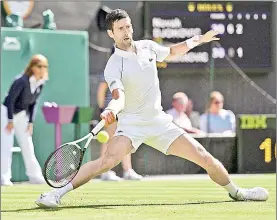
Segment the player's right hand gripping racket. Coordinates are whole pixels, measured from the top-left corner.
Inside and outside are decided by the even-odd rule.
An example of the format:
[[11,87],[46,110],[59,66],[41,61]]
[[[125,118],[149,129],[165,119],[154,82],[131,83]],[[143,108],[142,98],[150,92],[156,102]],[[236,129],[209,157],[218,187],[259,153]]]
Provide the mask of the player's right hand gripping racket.
[[[105,120],[101,120],[92,130],[89,134],[75,141],[66,143],[62,145],[49,155],[48,159],[46,161],[44,166],[43,173],[44,178],[48,185],[54,188],[60,188],[70,183],[77,174],[81,166],[84,155],[86,150],[90,143],[92,139],[96,139],[97,133],[103,128],[105,124]],[[87,140],[85,144],[83,149],[80,147],[80,142]]]

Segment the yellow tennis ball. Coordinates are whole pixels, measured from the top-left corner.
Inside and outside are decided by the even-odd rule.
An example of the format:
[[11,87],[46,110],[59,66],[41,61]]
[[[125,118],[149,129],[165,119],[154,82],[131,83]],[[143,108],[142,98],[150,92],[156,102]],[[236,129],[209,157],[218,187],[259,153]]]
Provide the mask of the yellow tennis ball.
[[105,131],[100,131],[97,135],[97,140],[101,143],[105,143],[109,140],[109,136],[107,132]]

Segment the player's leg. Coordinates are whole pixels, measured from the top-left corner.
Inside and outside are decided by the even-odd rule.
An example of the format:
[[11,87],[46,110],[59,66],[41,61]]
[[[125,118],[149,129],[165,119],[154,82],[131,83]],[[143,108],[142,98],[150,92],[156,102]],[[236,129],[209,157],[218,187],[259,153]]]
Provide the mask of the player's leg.
[[[105,181],[119,181],[122,179],[118,176],[117,176],[115,172],[111,170],[108,170],[108,171],[101,174],[101,179]],[[116,129],[117,124],[116,122],[105,128],[105,129],[109,135],[110,138],[113,137]],[[101,145],[100,153],[100,157],[104,156],[105,153],[107,149],[107,147],[111,139],[108,142]]]
[[262,201],[267,200],[268,196],[268,190],[258,187],[250,189],[245,189],[239,188],[231,181],[227,171],[222,164],[216,159],[197,141],[188,134],[183,134],[174,140],[168,149],[167,154],[178,156],[191,161],[197,164],[206,170],[212,180],[226,189],[229,193],[230,197],[236,200],[257,200]]
[[106,171],[111,169],[121,162],[124,156],[132,151],[133,147],[130,139],[124,136],[117,136],[112,138],[103,156],[93,161],[88,162],[81,167],[78,173],[71,183],[62,188],[54,190],[46,194],[42,194],[36,202],[36,204],[42,207],[58,207],[61,197],[70,191],[77,188],[86,183],[94,177],[99,175]]
[[[133,180],[138,180],[142,179],[142,176],[138,174],[132,169],[131,158],[131,154],[127,154],[123,159],[121,163],[122,165],[123,171],[123,175],[124,179]],[[101,177],[102,180],[113,181],[117,181],[121,180],[121,178],[117,176],[115,172],[111,170],[108,170],[108,171],[102,174]],[[106,130],[109,135],[109,137],[113,137],[115,133],[117,126],[117,122],[115,122],[107,127]],[[105,152],[109,143],[109,141],[101,146],[101,150],[100,154],[101,156],[104,155]]]
[[206,170],[212,180],[222,186],[226,185],[230,183],[230,179],[228,173],[222,164],[216,159],[208,152],[206,150],[202,145],[188,134],[185,133],[176,139],[170,146],[166,154],[178,156],[191,161],[197,164]]
[[[258,187],[251,189],[244,189],[236,187],[232,181],[231,181],[227,171],[222,164],[209,153],[202,145],[183,130],[175,125],[175,124],[168,120],[166,116],[162,117],[162,115],[160,120],[157,125],[157,122],[150,128],[148,132],[151,132],[151,137],[145,143],[153,147],[166,154],[174,155],[191,161],[197,164],[205,169],[208,173],[212,180],[225,188],[229,193],[232,198],[236,200],[266,200],[268,197],[268,193],[265,189]],[[155,134],[159,134],[158,136]]]
[[75,189],[84,184],[94,177],[106,171],[111,169],[121,162],[125,155],[129,153],[133,150],[132,144],[130,139],[124,136],[116,136],[111,139],[111,141],[107,147],[107,150],[106,150],[104,155],[98,159],[94,161],[89,162],[82,166],[80,170],[72,182],[73,188]]

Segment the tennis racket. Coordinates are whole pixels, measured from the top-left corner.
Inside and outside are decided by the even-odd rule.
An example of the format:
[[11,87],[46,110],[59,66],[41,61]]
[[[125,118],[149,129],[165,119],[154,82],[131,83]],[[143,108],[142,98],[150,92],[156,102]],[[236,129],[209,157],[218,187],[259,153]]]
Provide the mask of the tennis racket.
[[[96,139],[97,133],[103,128],[105,124],[105,120],[101,120],[92,130],[89,134],[75,141],[66,143],[62,145],[49,155],[49,156],[45,163],[43,171],[43,175],[45,180],[48,185],[54,188],[60,188],[70,183],[77,174],[81,166],[84,155],[86,150],[90,143],[92,139]],[[79,144],[85,140],[87,140],[85,144],[83,150]]]

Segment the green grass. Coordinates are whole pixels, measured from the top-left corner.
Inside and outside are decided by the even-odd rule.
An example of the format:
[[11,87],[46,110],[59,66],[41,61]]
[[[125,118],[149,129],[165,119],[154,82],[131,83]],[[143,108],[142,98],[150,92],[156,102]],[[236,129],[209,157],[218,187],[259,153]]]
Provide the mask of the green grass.
[[149,181],[133,182],[129,181],[119,182],[106,182],[94,181],[70,193],[63,198],[61,207],[55,210],[51,209],[41,209],[36,207],[34,201],[41,193],[49,190],[49,186],[33,185],[16,185],[13,187],[2,187],[2,220],[9,220],[85,220],[97,219],[114,220],[143,220],[147,219],[156,220],[164,219],[169,220],[196,220],[200,219],[209,220],[273,220],[276,216],[276,176],[272,174],[268,175],[263,175],[243,177],[235,176],[234,181],[239,185],[245,187],[262,186],[268,189],[270,193],[270,197],[268,201],[264,202],[233,202],[227,195],[225,190],[217,186],[207,179],[168,180],[164,181]]

